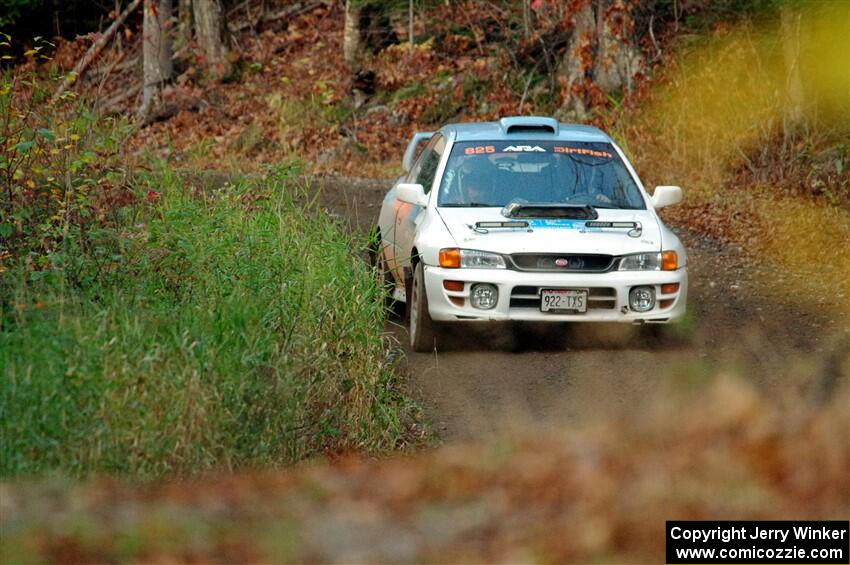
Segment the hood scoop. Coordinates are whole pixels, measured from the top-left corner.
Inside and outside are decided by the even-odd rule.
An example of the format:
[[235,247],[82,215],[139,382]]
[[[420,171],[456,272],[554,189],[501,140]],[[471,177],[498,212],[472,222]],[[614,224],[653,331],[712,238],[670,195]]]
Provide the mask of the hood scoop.
[[591,205],[578,205],[543,203],[537,204],[522,202],[512,201],[502,209],[501,214],[507,218],[528,218],[551,219],[594,220],[598,219],[598,213]]

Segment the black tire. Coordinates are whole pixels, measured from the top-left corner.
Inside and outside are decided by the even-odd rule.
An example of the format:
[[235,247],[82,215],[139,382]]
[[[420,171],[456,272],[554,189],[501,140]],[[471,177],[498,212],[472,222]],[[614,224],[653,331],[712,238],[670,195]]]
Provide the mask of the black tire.
[[411,348],[416,352],[425,353],[436,349],[437,345],[438,329],[436,323],[431,319],[428,308],[427,293],[425,292],[424,269],[420,261],[414,269],[411,291],[408,297],[408,311],[410,342]]

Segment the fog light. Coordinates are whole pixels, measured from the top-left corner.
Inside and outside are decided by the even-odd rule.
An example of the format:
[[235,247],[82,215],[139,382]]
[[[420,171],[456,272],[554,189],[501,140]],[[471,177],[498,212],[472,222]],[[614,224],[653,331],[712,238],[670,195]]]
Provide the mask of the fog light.
[[655,293],[653,288],[648,286],[633,287],[629,294],[629,301],[631,309],[636,312],[646,312],[652,309],[655,305]]
[[474,308],[485,310],[492,309],[496,306],[498,299],[498,290],[494,285],[488,284],[476,284],[472,286],[470,296],[470,302]]

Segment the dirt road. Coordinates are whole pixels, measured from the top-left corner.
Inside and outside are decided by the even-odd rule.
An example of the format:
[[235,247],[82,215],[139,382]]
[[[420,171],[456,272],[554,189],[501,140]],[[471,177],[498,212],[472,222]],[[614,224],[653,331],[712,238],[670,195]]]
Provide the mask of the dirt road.
[[[407,346],[407,332],[399,318],[388,321],[387,329],[405,351],[404,369],[409,373],[413,389],[438,433],[445,439],[477,438],[530,426],[548,428],[576,427],[616,418],[628,426],[630,417],[640,417],[641,409],[662,387],[691,385],[722,372],[734,373],[757,384],[760,389],[789,401],[818,394],[822,388],[831,386],[832,372],[846,350],[846,321],[832,297],[801,296],[805,287],[788,273],[779,273],[743,253],[682,229],[678,231],[690,253],[690,318],[681,333],[685,339],[651,339],[634,327],[622,325],[577,325],[553,332],[549,325],[461,325],[449,331],[440,350],[431,354],[414,353]],[[373,225],[389,182],[327,178],[319,180],[323,205],[354,231],[363,233]]]

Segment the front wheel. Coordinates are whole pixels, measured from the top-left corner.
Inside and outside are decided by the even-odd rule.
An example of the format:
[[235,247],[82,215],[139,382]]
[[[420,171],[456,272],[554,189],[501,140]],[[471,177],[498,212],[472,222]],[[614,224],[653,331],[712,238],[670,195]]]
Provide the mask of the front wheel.
[[437,325],[431,318],[428,307],[427,294],[425,290],[424,275],[424,267],[420,261],[415,267],[411,287],[411,294],[408,298],[409,324],[410,346],[416,352],[429,352],[436,348],[437,342]]

